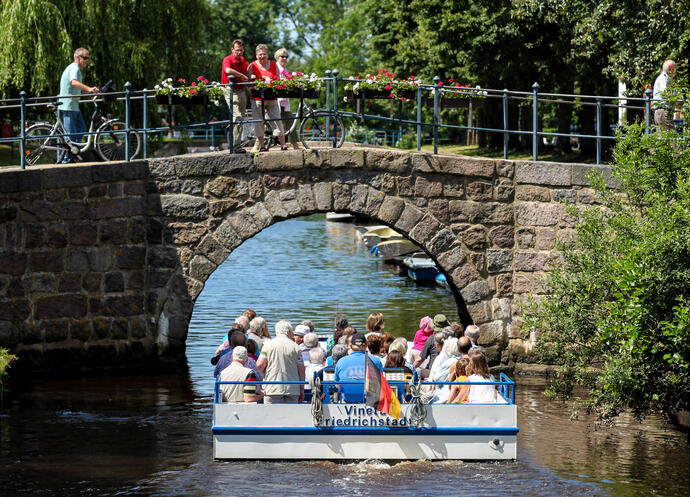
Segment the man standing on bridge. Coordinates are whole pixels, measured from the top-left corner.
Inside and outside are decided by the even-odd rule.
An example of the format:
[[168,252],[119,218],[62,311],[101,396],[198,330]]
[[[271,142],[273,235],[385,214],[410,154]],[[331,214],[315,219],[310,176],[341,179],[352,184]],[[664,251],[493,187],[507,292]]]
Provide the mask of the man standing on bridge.
[[670,116],[672,111],[672,107],[676,103],[670,103],[664,99],[663,94],[666,91],[671,78],[675,75],[676,69],[676,63],[672,60],[666,60],[663,65],[662,72],[655,81],[653,89],[653,97],[654,119],[655,124],[664,130],[672,130],[674,126]]
[[[86,130],[85,121],[79,109],[79,101],[78,96],[84,93],[99,93],[98,87],[89,87],[82,83],[82,77],[81,70],[85,68],[89,63],[89,51],[84,48],[77,48],[74,53],[74,60],[63,72],[60,83],[60,97],[65,97],[59,99],[60,105],[58,110],[64,124],[66,132],[70,135],[70,139],[74,141],[81,142],[83,134]],[[70,163],[74,159],[67,153],[63,158],[62,163]]]
[[246,151],[239,147],[241,141],[242,131],[242,122],[245,118],[245,114],[247,101],[247,87],[244,83],[248,82],[247,71],[249,64],[243,56],[244,50],[244,42],[240,39],[233,40],[232,53],[223,59],[222,66],[221,83],[228,86],[230,82],[229,76],[233,76],[235,85],[241,84],[243,85],[233,87],[233,98],[231,103],[230,98],[230,88],[226,86],[226,101],[233,114],[233,123],[235,123],[233,131],[234,153],[242,153]]

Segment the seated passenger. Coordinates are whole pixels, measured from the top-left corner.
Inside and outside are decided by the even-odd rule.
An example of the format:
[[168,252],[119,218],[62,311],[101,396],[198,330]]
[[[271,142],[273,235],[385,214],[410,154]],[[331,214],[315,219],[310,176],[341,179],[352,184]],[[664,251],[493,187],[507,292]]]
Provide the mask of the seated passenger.
[[421,354],[422,349],[423,349],[427,339],[435,332],[431,327],[432,318],[429,316],[425,316],[420,321],[419,328],[414,336],[413,343],[408,360],[413,363]]
[[371,313],[367,320],[366,325],[367,332],[366,336],[367,338],[372,335],[380,335],[385,326],[385,322],[383,314],[379,312]]
[[405,367],[414,372],[414,366],[412,362],[407,359],[408,348],[408,344],[406,339],[402,337],[398,337],[393,340],[389,347],[389,353],[394,350],[398,350],[405,358]]
[[[333,346],[339,343],[338,338],[343,335],[343,330],[349,326],[348,320],[346,316],[342,314],[338,314],[335,319],[335,324],[334,335],[330,336],[327,341],[326,346],[327,353],[330,354]],[[338,335],[336,338],[336,334]],[[340,331],[340,333],[337,332]]]
[[[242,346],[235,346],[231,353],[232,359],[232,363],[222,371],[219,381],[257,381],[256,375],[251,369],[246,367],[248,356],[247,349]],[[257,402],[263,398],[264,394],[259,385],[243,384],[224,384],[220,386],[222,393],[222,400],[225,402]]]
[[310,360],[308,364],[305,365],[305,378],[309,383],[308,389],[310,392],[313,386],[314,378],[315,374],[322,370],[325,366],[325,354],[323,350],[319,346],[309,349],[309,356]]
[[[456,362],[458,353],[457,344],[457,338],[451,337],[444,342],[442,352],[438,357],[434,363],[436,367],[432,368],[429,378],[431,382],[446,382],[450,381],[450,373]],[[444,403],[448,398],[450,394],[450,385],[436,385],[433,391],[429,392],[422,397],[422,401],[433,403]],[[442,360],[442,355],[447,358]]]
[[[453,385],[450,390],[450,394],[446,402],[449,404],[459,404],[467,402],[468,392],[469,394],[470,385]],[[469,363],[469,359],[462,357],[455,362],[454,371],[455,377],[449,381],[455,381],[460,383],[468,381],[466,369]]]
[[386,359],[382,357],[382,337],[378,334],[372,334],[367,335],[367,348],[370,355],[379,358],[379,360],[383,361]]
[[249,332],[247,333],[247,337],[257,343],[259,348],[258,353],[266,340],[268,334],[268,339],[270,339],[270,335],[268,333],[268,329],[267,324],[264,318],[258,316],[253,319],[250,322]]
[[[405,381],[409,382],[413,375],[413,370],[406,366],[406,362],[403,353],[400,351],[395,349],[391,349],[386,357],[385,368],[403,368],[405,376]],[[407,387],[397,386],[396,388],[399,400],[402,402],[402,395],[407,389]]]
[[468,398],[468,403],[487,403],[491,404],[500,402],[495,385],[480,385],[482,383],[495,381],[494,377],[489,372],[488,362],[484,353],[478,350],[474,350],[470,352],[470,358],[467,370],[468,374],[468,381],[473,383],[470,387]]
[[[367,340],[363,334],[357,333],[352,336],[350,347],[350,354],[338,361],[335,367],[335,381],[360,381],[364,382],[366,370],[365,363]],[[341,393],[341,401],[349,403],[363,403],[365,399],[364,396],[364,384],[356,385],[341,385],[339,389]],[[378,358],[374,356],[369,356],[379,370],[383,370],[382,364]]]
[[[243,332],[237,329],[233,329],[229,336],[229,342],[231,346],[228,350],[229,352],[221,356],[214,370],[214,377],[218,378],[221,372],[231,364],[232,360],[231,350],[238,346],[246,347],[247,343],[247,339]],[[246,366],[253,370],[259,380],[263,380],[263,373],[258,369],[257,364],[258,363],[248,356]]]
[[[310,364],[310,351],[315,348],[320,348],[319,344],[318,335],[310,332],[304,335],[303,342],[300,346],[302,357],[305,367]],[[299,324],[296,328],[300,328]]]

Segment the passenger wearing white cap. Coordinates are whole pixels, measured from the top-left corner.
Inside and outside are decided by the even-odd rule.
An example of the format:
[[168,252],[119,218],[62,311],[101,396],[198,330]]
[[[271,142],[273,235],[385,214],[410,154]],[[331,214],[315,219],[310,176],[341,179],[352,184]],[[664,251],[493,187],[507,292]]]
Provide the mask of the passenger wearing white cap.
[[295,326],[293,333],[294,337],[294,342],[299,345],[303,344],[304,336],[310,332],[309,327],[305,325],[299,325]]

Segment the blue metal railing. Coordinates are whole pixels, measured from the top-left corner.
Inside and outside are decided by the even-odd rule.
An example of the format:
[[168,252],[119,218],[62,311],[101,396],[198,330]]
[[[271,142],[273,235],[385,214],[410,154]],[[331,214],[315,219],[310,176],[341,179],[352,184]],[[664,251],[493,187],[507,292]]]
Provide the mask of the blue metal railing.
[[[651,90],[646,90],[645,98],[546,93],[539,93],[539,84],[533,83],[531,92],[501,90],[461,88],[442,86],[437,76],[431,85],[418,85],[416,97],[416,120],[368,114],[363,111],[353,112],[339,109],[338,89],[340,84],[359,80],[339,78],[337,70],[328,71],[322,80],[326,87],[325,102],[328,116],[350,117],[365,121],[377,121],[409,126],[416,130],[417,151],[421,149],[425,129],[431,128],[434,154],[438,154],[439,132],[443,129],[503,134],[503,157],[508,159],[509,135],[530,136],[532,143],[532,160],[539,160],[539,140],[549,137],[588,139],[594,140],[596,144],[596,163],[601,163],[603,140],[616,140],[615,136],[603,134],[603,113],[614,108],[636,109],[646,111],[645,123],[649,127],[651,123]],[[230,77],[231,83],[227,86],[231,104],[227,120],[209,122],[207,114],[205,122],[174,126],[171,121],[165,127],[148,125],[148,100],[155,97],[155,90],[132,90],[130,82],[125,84],[125,91],[100,94],[111,96],[124,103],[125,111],[125,158],[130,161],[130,134],[138,131],[143,137],[143,157],[148,158],[147,142],[151,135],[173,130],[185,130],[204,129],[207,134],[210,128],[212,143],[215,139],[215,129],[233,126],[232,98],[237,87],[242,87],[251,83],[234,83],[234,78]],[[441,96],[450,92],[460,93],[471,99],[501,99],[503,128],[495,128],[475,126],[470,121],[465,125],[441,123]],[[539,131],[539,111],[546,104],[562,104],[595,107],[595,135]],[[28,97],[23,90],[18,99],[0,100],[0,110],[20,109],[20,136],[0,138],[0,143],[19,143],[21,168],[25,169],[27,109],[44,106],[59,97]],[[532,108],[532,130],[509,129],[509,107],[511,101],[529,102]],[[433,96],[433,117],[431,122],[423,121],[423,96],[425,92]],[[133,105],[142,100],[143,122],[141,127],[132,126]],[[402,133],[388,130],[386,141],[390,132],[392,146],[400,139]],[[229,150],[233,154],[234,146],[232,133],[229,133]],[[244,123],[255,123],[263,120],[244,119]],[[643,104],[639,106],[628,105],[630,102]],[[337,144],[336,136],[333,136],[333,147]],[[361,97],[366,98],[366,90]],[[84,135],[96,134],[92,131]],[[364,140],[369,141],[369,133]],[[66,134],[57,134],[62,137]]]

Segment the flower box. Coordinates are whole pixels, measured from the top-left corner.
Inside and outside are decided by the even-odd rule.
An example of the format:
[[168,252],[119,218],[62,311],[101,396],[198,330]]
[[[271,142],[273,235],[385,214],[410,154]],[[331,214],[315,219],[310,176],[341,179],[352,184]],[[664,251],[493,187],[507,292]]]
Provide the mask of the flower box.
[[[298,89],[282,90],[268,88],[263,90],[263,99],[268,100],[279,98],[318,98],[320,95],[320,89],[307,88],[302,90]],[[261,98],[261,90],[253,89],[252,92],[252,98]]]
[[[357,92],[350,90],[346,90],[346,96],[348,100],[361,99],[381,99],[392,100],[390,90],[365,89],[361,89]],[[397,92],[398,97],[404,98],[407,100],[416,100],[416,96],[417,92],[412,90],[403,90]]]
[[156,95],[156,103],[163,105],[181,105],[185,106],[198,105],[203,105],[207,103],[206,95],[202,95],[189,97],[184,97],[177,95],[170,94],[166,95]]

